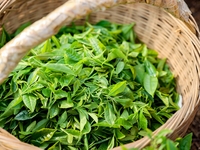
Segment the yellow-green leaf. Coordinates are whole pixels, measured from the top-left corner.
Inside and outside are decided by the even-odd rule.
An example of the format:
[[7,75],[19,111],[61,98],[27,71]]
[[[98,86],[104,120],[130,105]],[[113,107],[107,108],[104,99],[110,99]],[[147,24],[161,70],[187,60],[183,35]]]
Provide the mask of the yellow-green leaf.
[[117,94],[121,93],[125,90],[126,86],[126,81],[121,81],[123,82],[119,82],[112,87],[109,93],[110,96],[116,96]]

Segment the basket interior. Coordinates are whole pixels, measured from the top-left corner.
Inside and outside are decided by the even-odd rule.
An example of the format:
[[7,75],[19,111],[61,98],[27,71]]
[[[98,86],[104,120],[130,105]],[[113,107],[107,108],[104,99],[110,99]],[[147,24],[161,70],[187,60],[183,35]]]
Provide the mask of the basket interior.
[[[146,44],[150,48],[155,50],[159,52],[159,57],[163,58],[167,58],[168,63],[170,67],[176,78],[177,86],[177,91],[182,95],[183,99],[183,104],[193,96],[195,92],[196,81],[195,76],[197,77],[197,73],[195,67],[193,56],[194,45],[191,40],[184,31],[187,27],[181,27],[174,22],[172,22],[171,17],[167,16],[163,17],[164,11],[160,10],[154,13],[154,12],[149,10],[149,6],[146,4],[129,4],[127,5],[121,5],[105,11],[103,12],[91,14],[89,22],[95,23],[101,20],[108,20],[115,23],[126,24],[130,23],[135,22],[136,24],[134,29],[138,36],[140,40]],[[79,24],[85,22],[82,20],[77,22]]]
[[[184,29],[186,26],[181,27],[174,22],[172,22],[172,17],[166,15],[164,11],[160,9],[158,14],[158,11],[150,11],[148,4],[141,4],[132,4],[120,5],[116,7],[109,9],[105,11],[91,14],[89,20],[90,23],[95,23],[101,20],[108,20],[116,23],[125,24],[135,22],[136,24],[134,29],[138,36],[140,40],[146,44],[149,48],[154,49],[159,52],[159,56],[162,58],[167,58],[169,64],[176,78],[177,84],[177,89],[179,93],[183,96],[183,103],[185,103],[185,100],[190,99],[193,94],[196,83],[195,84],[195,70],[192,53],[194,46],[189,37],[185,34]],[[20,0],[16,5],[12,5],[11,11],[8,10],[9,13],[4,14],[4,16],[0,23],[1,27],[3,24],[5,28],[11,33],[17,29],[21,24],[28,22],[34,22],[41,18],[45,16],[59,6],[66,2],[65,0],[50,0],[46,1],[42,0],[33,1],[35,0],[26,1]],[[85,19],[80,19],[76,24],[81,24],[85,22]]]

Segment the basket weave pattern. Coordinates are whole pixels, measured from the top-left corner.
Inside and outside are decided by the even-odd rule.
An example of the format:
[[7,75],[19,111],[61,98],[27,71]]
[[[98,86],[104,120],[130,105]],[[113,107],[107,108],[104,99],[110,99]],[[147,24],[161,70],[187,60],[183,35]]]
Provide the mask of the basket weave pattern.
[[[17,29],[22,24],[29,21],[35,23],[6,45],[0,50],[0,84],[4,80],[13,69],[28,50],[42,42],[57,32],[62,25],[68,24],[75,19],[77,24],[82,24],[84,21],[84,16],[89,13],[98,10],[98,12],[90,14],[89,20],[92,24],[104,19],[121,24],[136,22],[136,25],[134,29],[140,40],[144,42],[150,48],[157,50],[159,54],[159,57],[164,57],[168,58],[168,63],[173,73],[175,74],[177,83],[177,91],[183,96],[183,107],[170,118],[165,124],[155,131],[155,134],[165,128],[171,129],[174,131],[170,136],[170,138],[174,139],[179,136],[183,136],[187,130],[195,115],[199,104],[199,82],[200,77],[199,73],[200,65],[200,58],[199,53],[200,47],[200,43],[198,39],[198,28],[195,22],[191,17],[189,11],[180,11],[180,6],[177,0],[168,1],[164,0],[106,0],[102,0],[97,2],[90,0],[83,0],[69,1],[65,3],[68,0],[29,0],[28,2],[25,0],[8,0],[0,2],[1,19],[0,23],[1,27],[3,25],[11,33]],[[13,150],[21,150],[25,149],[34,150],[40,149],[33,146],[23,143],[2,129],[0,131],[0,149]],[[126,145],[128,148],[137,147],[142,148],[150,142],[146,137],[135,142]],[[185,18],[180,16],[184,12],[187,14]],[[196,31],[190,29],[188,25],[194,29],[196,29]],[[59,6],[61,7],[54,11],[52,11]],[[115,150],[121,149],[118,146]],[[136,2],[135,4],[126,4]],[[160,8],[160,6],[164,7],[165,9]],[[108,7],[110,9],[103,10]]]

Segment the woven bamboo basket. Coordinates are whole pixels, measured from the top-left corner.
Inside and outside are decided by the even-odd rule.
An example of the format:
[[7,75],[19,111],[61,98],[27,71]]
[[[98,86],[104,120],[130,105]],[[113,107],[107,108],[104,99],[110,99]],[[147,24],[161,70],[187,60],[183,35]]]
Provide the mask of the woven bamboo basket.
[[[30,27],[26,28],[23,32],[3,47],[0,51],[0,84],[8,77],[9,73],[13,70],[24,55],[32,48],[41,43],[53,35],[57,33],[61,26],[70,24],[71,22],[76,20],[77,25],[83,23],[85,16],[89,14],[89,20],[92,24],[103,19],[122,24],[135,22],[137,24],[134,28],[140,40],[147,44],[148,47],[157,50],[159,53],[159,57],[163,57],[168,58],[168,63],[173,73],[175,74],[177,83],[177,90],[182,96],[182,108],[178,111],[162,126],[155,131],[154,134],[165,128],[173,130],[173,133],[169,137],[174,139],[185,134],[197,111],[199,103],[199,81],[200,59],[199,52],[200,48],[199,35],[199,30],[193,17],[191,16],[190,11],[184,1],[180,0],[70,0],[72,1],[64,0],[0,0],[0,26],[4,26],[8,31],[10,33],[14,32],[20,25],[29,21],[33,23]],[[0,150],[39,150],[39,148],[33,146],[22,142],[3,129],[0,129]],[[147,145],[149,141],[147,137],[126,145],[127,148],[137,147],[141,148]],[[115,150],[119,150],[120,146],[113,149]]]

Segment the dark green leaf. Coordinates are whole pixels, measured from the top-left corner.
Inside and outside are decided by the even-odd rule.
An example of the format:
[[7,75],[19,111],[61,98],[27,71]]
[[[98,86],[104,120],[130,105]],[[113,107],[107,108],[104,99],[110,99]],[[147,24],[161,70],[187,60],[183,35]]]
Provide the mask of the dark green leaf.
[[156,91],[156,95],[160,98],[167,107],[169,106],[169,95],[168,94],[164,94],[158,91]]
[[125,136],[119,129],[115,129],[115,135],[117,139],[121,139],[125,137]]
[[43,128],[45,128],[47,123],[48,123],[48,119],[44,119],[38,122],[33,130],[33,132],[34,132]]
[[29,120],[35,117],[37,114],[31,114],[26,110],[24,110],[22,111],[16,115],[14,119],[20,121]]
[[49,148],[47,149],[50,150],[61,150],[58,146],[59,141],[56,142],[56,143]]
[[10,117],[8,116],[12,115],[13,108],[22,102],[22,97],[20,96],[21,97],[13,98],[15,99],[11,101],[7,107],[3,114],[2,113],[0,117]]
[[67,122],[67,112],[65,110],[60,117],[57,124],[61,126],[63,126],[61,125],[65,122]]
[[182,139],[181,139],[179,147],[180,150],[190,150],[191,149],[192,139],[192,133],[191,133],[187,135]]

